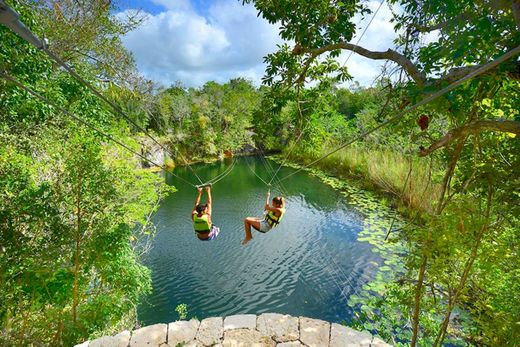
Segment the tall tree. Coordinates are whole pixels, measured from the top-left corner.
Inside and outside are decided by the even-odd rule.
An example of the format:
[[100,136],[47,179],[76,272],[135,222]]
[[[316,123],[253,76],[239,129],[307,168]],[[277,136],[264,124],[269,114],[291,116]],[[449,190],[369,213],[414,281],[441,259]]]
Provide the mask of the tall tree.
[[[276,1],[251,0],[263,17],[272,23],[279,23],[282,38],[294,43],[291,48],[287,43],[266,57],[267,67],[264,80],[280,98],[285,98],[306,83],[323,81],[324,76],[340,82],[350,78],[347,69],[335,61],[341,51],[349,51],[372,60],[383,60],[398,67],[399,77],[389,76],[395,81],[392,96],[401,100],[399,109],[419,100],[478,69],[484,64],[517,47],[520,42],[520,1],[474,1],[394,0],[387,2],[392,6],[394,27],[398,34],[397,45],[384,51],[373,51],[351,42],[355,28],[353,17],[355,13],[369,14],[368,3],[363,1],[295,0]],[[440,155],[445,166],[445,172],[436,212],[425,225],[422,232],[408,235],[412,243],[410,271],[416,273],[414,295],[411,299],[410,316],[412,331],[410,345],[415,346],[420,336],[421,306],[426,295],[424,284],[439,282],[446,286],[457,288],[449,292],[447,308],[436,306],[436,310],[446,309],[436,338],[430,341],[425,330],[423,343],[442,344],[454,305],[461,304],[461,293],[467,291],[468,278],[480,256],[488,230],[491,224],[505,236],[511,231],[501,223],[490,224],[490,219],[473,228],[477,242],[472,248],[457,243],[458,255],[467,254],[469,258],[463,267],[458,266],[458,258],[450,257],[443,250],[446,246],[435,232],[436,227],[443,227],[452,240],[461,231],[445,224],[454,215],[448,211],[457,210],[461,219],[473,218],[480,213],[496,217],[496,208],[505,211],[518,188],[518,182],[514,175],[501,176],[501,172],[512,170],[517,173],[518,161],[510,156],[517,150],[520,127],[517,98],[520,75],[520,62],[515,58],[508,61],[450,92],[420,110],[431,123],[447,121],[448,127],[441,132],[427,130],[427,122],[421,138],[426,148],[417,151],[419,156],[427,156],[442,148]],[[457,285],[439,275],[443,258],[452,268],[460,268],[460,278]],[[493,207],[479,212],[465,211],[459,207],[475,199],[480,202],[490,201]],[[483,324],[479,327],[486,331],[487,344],[502,341],[512,332],[511,328],[500,337],[491,333]],[[393,127],[411,131],[415,114],[407,117],[402,125]],[[485,153],[504,157],[504,161],[495,161]],[[484,277],[476,273],[472,280],[479,281]],[[506,180],[499,181],[494,178],[499,176]],[[499,186],[502,194],[495,194]],[[511,219],[515,213],[506,213]],[[422,39],[428,34],[430,39]]]

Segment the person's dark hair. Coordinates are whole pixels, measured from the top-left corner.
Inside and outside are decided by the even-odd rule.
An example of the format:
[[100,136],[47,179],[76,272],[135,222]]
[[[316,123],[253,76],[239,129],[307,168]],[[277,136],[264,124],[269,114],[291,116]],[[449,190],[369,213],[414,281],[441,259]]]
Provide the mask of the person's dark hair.
[[276,205],[278,207],[283,207],[284,203],[283,197],[281,196],[277,196],[272,199],[274,205]]
[[206,208],[207,208],[207,204],[198,204],[196,207],[196,212],[199,214],[203,213]]

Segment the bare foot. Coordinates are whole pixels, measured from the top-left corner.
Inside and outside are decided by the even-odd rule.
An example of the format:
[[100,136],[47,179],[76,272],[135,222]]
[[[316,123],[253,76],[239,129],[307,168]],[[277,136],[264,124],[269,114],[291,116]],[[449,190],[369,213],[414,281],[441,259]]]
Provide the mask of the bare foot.
[[242,241],[242,245],[246,245],[252,238],[247,238],[247,237]]

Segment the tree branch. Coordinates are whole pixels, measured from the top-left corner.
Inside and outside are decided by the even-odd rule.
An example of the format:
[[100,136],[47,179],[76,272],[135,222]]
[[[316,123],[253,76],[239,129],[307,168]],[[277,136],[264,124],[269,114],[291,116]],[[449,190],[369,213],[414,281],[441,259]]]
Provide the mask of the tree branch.
[[317,54],[311,54],[306,60],[302,71],[298,77],[295,81],[296,84],[305,82],[305,78],[308,70],[311,64],[316,58],[319,55]]
[[406,56],[391,49],[384,51],[371,51],[360,46],[345,42],[327,45],[316,49],[307,49],[303,48],[301,52],[308,53],[311,55],[309,59],[314,60],[314,58],[323,53],[330,51],[341,49],[345,49],[359,54],[367,58],[375,60],[390,60],[395,62],[401,66],[412,78],[419,86],[423,86],[426,82],[426,75],[418,69],[416,65],[411,62]]
[[479,120],[449,131],[447,134],[427,148],[420,151],[418,156],[423,157],[430,154],[436,150],[449,144],[456,140],[472,134],[478,134],[487,131],[506,132],[518,135],[520,134],[520,121],[513,121],[505,120],[501,121],[487,120]]
[[512,6],[512,10],[515,21],[519,30],[520,30],[520,0],[513,0]]
[[[394,50],[390,49],[383,51],[371,51],[363,47],[346,42],[326,45],[322,47],[313,49],[301,47],[298,44],[292,52],[296,55],[305,54],[309,55],[303,66],[302,71],[295,82],[304,82],[306,74],[312,62],[320,55],[327,52],[343,49],[351,51],[373,60],[389,60],[394,62],[403,68],[419,87],[423,87],[427,85],[436,85],[442,82],[451,83],[456,81],[474,71],[482,67],[482,65],[475,65],[452,68],[440,77],[436,79],[428,80],[427,75],[423,72],[409,59],[404,55]],[[516,62],[512,62],[509,69],[511,78],[520,78],[518,72],[520,69],[520,63]],[[519,3],[518,7],[520,12],[520,0],[514,0]],[[492,70],[485,73],[488,74],[492,73]]]
[[454,17],[438,23],[430,26],[417,24],[413,24],[412,27],[415,32],[426,33],[437,30],[441,29],[452,23],[459,21],[466,21],[472,18],[472,16],[468,13],[462,13]]
[[458,80],[463,77],[476,70],[480,68],[483,65],[471,65],[473,66],[468,66],[453,68],[451,69],[439,79],[443,81],[444,82],[451,83]]

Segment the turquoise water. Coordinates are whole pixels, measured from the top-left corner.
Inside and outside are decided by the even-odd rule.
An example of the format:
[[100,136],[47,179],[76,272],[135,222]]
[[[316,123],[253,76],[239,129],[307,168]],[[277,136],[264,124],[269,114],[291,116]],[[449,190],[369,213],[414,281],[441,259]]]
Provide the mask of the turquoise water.
[[[316,178],[301,171],[282,183],[286,198],[287,213],[281,225],[264,235],[253,230],[253,239],[246,247],[240,244],[244,236],[243,219],[248,216],[261,216],[266,193],[266,185],[252,173],[251,168],[266,181],[270,179],[267,163],[276,170],[278,165],[258,157],[238,158],[232,172],[213,186],[213,222],[222,229],[217,241],[200,242],[194,234],[190,217],[196,195],[196,189],[171,176],[165,178],[179,190],[163,201],[153,220],[158,230],[151,250],[144,261],[152,271],[153,291],[138,308],[138,319],[146,325],[179,319],[174,307],[182,303],[187,304],[189,316],[200,318],[245,313],[277,312],[312,317],[335,322],[350,321],[354,313],[347,305],[347,300],[375,275],[376,267],[382,261],[367,242],[357,242],[357,235],[362,228],[363,216],[355,211],[340,194]],[[231,165],[231,159],[221,163],[192,166],[203,180],[213,178]],[[196,179],[188,168],[178,168],[174,172],[195,184]],[[277,175],[281,178],[295,170],[284,166]]]

